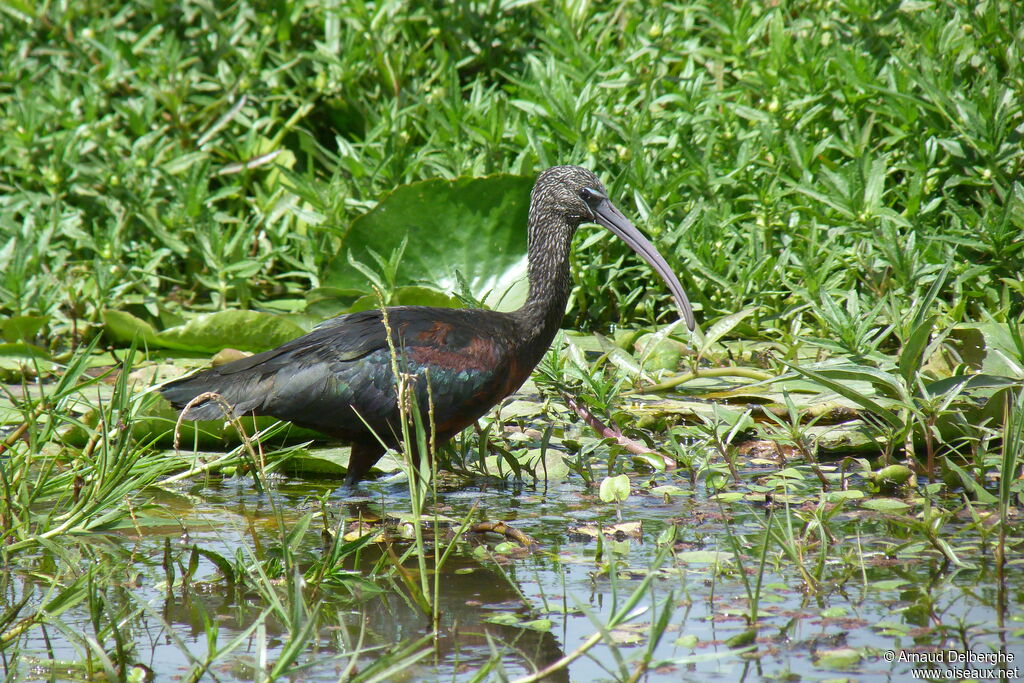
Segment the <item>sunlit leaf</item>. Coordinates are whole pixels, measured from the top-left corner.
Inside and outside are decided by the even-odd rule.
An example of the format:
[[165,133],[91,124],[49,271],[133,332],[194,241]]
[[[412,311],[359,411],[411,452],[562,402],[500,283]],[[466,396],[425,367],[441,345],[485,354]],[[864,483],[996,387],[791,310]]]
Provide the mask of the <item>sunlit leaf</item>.
[[[374,263],[370,249],[380,254],[389,254],[407,240],[407,246],[397,272],[397,284],[428,286],[446,292],[457,290],[456,269],[463,274],[474,296],[486,301],[493,306],[502,293],[525,275],[526,221],[533,178],[513,175],[496,175],[482,178],[463,178],[453,181],[435,179],[401,186],[381,201],[375,209],[355,220],[346,234],[342,251],[325,266],[322,279],[325,285],[347,289],[361,289],[369,293],[365,277],[349,264],[349,255],[363,263]],[[501,309],[515,308],[520,302],[503,302]]]
[[103,310],[104,331],[115,341],[130,343],[134,342],[141,346],[145,345],[156,346],[162,345],[157,341],[157,330],[149,323],[129,313],[110,309]]
[[837,649],[818,651],[815,665],[820,668],[845,670],[850,669],[857,665],[863,657],[861,652],[852,648],[837,648]]
[[628,475],[622,474],[617,476],[607,477],[601,482],[599,493],[601,500],[607,503],[614,502],[623,502],[628,498],[630,491],[630,481]]
[[912,470],[907,466],[900,464],[895,464],[883,468],[873,473],[872,477],[875,482],[881,484],[903,485],[908,482],[913,475]]
[[[459,308],[463,306],[458,299],[435,289],[419,286],[397,287],[391,294],[389,305],[449,307]],[[367,294],[356,300],[346,312],[356,312],[364,310],[376,309],[380,307],[380,301],[376,294]]]
[[905,510],[911,507],[907,502],[888,498],[874,498],[872,499],[863,500],[860,504],[861,508],[882,512],[897,512]]
[[230,310],[197,316],[183,325],[160,331],[156,338],[160,345],[170,348],[214,353],[226,347],[255,352],[269,349],[302,335],[304,330],[286,318],[272,314],[246,310]]
[[700,351],[702,355],[713,345],[730,332],[740,323],[756,311],[757,307],[749,307],[737,312],[720,318],[709,328],[700,344]]
[[2,343],[0,346],[0,357],[12,358],[45,360],[50,358],[50,354],[43,348],[33,344],[27,343]]
[[31,342],[50,320],[50,316],[14,316],[2,321],[0,328],[4,338],[9,342]]

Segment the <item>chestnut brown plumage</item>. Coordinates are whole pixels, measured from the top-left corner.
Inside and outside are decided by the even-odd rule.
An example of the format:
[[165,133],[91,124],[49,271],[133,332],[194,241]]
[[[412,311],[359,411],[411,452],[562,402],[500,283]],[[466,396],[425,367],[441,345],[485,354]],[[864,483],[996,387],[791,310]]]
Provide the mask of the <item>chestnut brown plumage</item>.
[[[529,296],[521,309],[509,313],[486,310],[401,306],[386,309],[401,372],[414,376],[419,407],[427,406],[426,379],[429,375],[437,444],[446,442],[523,384],[550,345],[564,315],[570,290],[569,255],[572,237],[581,223],[595,222],[609,229],[645,259],[667,284],[689,329],[694,329],[693,311],[680,283],[658,251],[607,198],[605,188],[591,171],[575,166],[554,166],[541,173],[532,191],[528,225]],[[386,450],[399,444],[401,431],[395,380],[382,311],[372,310],[340,316],[323,323],[313,331],[279,347],[162,385],[159,390],[178,409],[203,392],[217,392],[236,414],[270,415],[352,443],[347,484],[361,480]],[[212,400],[190,406],[183,418],[193,420],[221,418],[221,407]]]

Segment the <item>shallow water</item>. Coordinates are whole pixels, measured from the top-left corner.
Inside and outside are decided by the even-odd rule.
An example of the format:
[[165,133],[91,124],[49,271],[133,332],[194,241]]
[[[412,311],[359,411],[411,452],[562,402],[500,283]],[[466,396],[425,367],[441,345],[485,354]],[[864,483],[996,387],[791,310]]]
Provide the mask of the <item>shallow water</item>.
[[[849,504],[827,523],[832,542],[812,524],[804,529],[816,498],[773,505],[773,529],[791,528],[800,542],[787,549],[773,540],[761,576],[757,649],[740,654],[723,642],[747,630],[748,590],[756,590],[768,508],[761,502],[719,503],[699,488],[688,495],[667,497],[644,492],[667,483],[691,491],[687,478],[671,474],[633,476],[633,492],[618,512],[575,476],[546,487],[472,482],[441,488],[437,511],[452,519],[504,520],[536,539],[541,547],[531,553],[495,554],[492,549],[503,539],[492,536],[463,544],[442,568],[440,629],[434,653],[392,680],[471,680],[487,662],[510,678],[530,674],[579,647],[640,584],[659,551],[658,538],[674,527],[674,548],[638,605],[656,606],[610,634],[617,646],[601,643],[547,680],[623,680],[633,673],[663,602],[671,596],[671,617],[642,681],[799,679],[911,680],[915,654],[940,650],[1001,659],[1008,674],[1024,660],[1024,630],[1019,607],[1024,591],[1022,561],[1013,557],[1007,568],[1005,607],[1000,611],[994,562],[963,515],[948,520],[942,531],[966,567],[957,567],[931,548],[913,544],[905,522]],[[110,609],[134,602],[136,613],[122,629],[135,644],[133,660],[151,668],[160,680],[174,680],[192,666],[188,656],[205,658],[210,628],[204,626],[204,613],[219,626],[215,641],[221,648],[257,618],[264,606],[255,595],[230,591],[209,559],[201,556],[190,585],[166,589],[165,544],[182,575],[193,544],[227,557],[269,557],[280,540],[276,507],[287,530],[308,512],[317,512],[324,495],[331,520],[399,516],[410,511],[407,485],[382,481],[364,483],[354,492],[336,488],[334,483],[275,477],[266,494],[256,494],[249,479],[235,477],[156,493],[157,513],[168,521],[165,526],[148,525],[141,536],[130,530],[67,543],[68,552],[81,552],[83,564],[101,558],[129,564],[138,575],[103,593]],[[316,644],[299,656],[302,680],[336,680],[347,664],[346,652],[362,637],[363,646],[386,646],[430,633],[430,623],[397,582],[377,581],[384,591],[353,600],[345,591],[322,591],[322,622]],[[9,663],[22,679],[80,677],[52,660],[81,661],[82,655],[58,629],[37,629],[21,643],[21,660]],[[273,664],[288,636],[273,617],[203,678],[252,681],[261,657]],[[587,536],[587,527],[617,524],[619,513],[624,523],[643,522],[639,536],[598,541]],[[299,544],[300,563],[309,564],[324,550],[317,519]],[[85,634],[92,631],[86,604],[63,614],[62,623]],[[44,582],[24,574],[8,591],[10,600],[32,590],[42,600]],[[371,542],[352,569],[367,573],[386,550]],[[549,629],[490,623],[493,618],[524,622],[550,619]],[[793,553],[800,553],[815,589],[800,575]],[[955,668],[992,668],[987,664],[959,663]],[[367,654],[359,660],[363,668],[379,654]],[[734,562],[737,547],[742,555],[743,573]],[[399,554],[408,543],[395,541]]]

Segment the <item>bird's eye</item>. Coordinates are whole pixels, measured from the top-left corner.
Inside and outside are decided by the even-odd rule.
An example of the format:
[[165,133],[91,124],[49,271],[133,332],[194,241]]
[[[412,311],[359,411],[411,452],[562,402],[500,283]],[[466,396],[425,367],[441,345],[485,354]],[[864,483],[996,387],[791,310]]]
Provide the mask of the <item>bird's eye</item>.
[[585,201],[589,203],[593,202],[599,199],[602,195],[594,189],[588,187],[584,187],[579,190],[579,196]]

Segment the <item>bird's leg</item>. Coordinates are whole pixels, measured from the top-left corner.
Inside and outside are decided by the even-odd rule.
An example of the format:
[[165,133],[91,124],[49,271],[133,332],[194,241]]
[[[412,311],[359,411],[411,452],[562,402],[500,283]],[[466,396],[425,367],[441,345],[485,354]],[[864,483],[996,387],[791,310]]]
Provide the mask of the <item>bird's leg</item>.
[[351,486],[363,479],[376,462],[380,459],[385,452],[385,448],[378,443],[353,442],[348,467],[348,471],[344,482],[346,486]]

